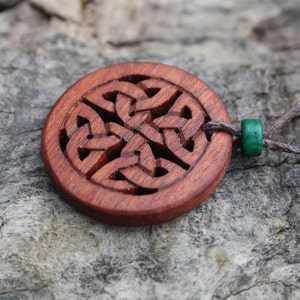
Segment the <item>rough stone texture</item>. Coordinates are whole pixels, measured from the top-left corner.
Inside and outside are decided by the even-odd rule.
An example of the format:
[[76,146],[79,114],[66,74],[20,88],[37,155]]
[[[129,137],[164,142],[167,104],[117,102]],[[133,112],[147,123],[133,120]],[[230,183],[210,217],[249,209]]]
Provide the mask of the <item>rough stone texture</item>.
[[57,16],[64,19],[67,19],[79,22],[82,20],[82,0],[50,0],[52,1],[46,0],[29,0],[32,4],[43,10],[46,14]]
[[23,0],[0,0],[0,9],[6,8],[12,6],[21,1]]
[[[266,124],[272,122],[289,106],[300,100],[300,62],[299,29],[300,10],[298,0],[283,1],[233,0],[194,1],[154,0],[148,1],[93,1],[86,7],[82,24],[69,23],[58,19],[45,17],[26,2],[1,12],[0,17],[0,154],[0,299],[235,299],[300,299],[300,157],[266,151],[261,158],[245,158],[235,149],[230,167],[224,180],[215,192],[205,203],[184,216],[162,225],[140,228],[123,228],[102,224],[78,213],[60,198],[46,174],[40,153],[41,128],[51,107],[66,88],[85,74],[103,66],[124,61],[154,61],[178,66],[198,76],[208,83],[224,100],[235,124],[245,117],[261,117]],[[300,145],[300,118],[296,117],[275,136],[279,140]]]

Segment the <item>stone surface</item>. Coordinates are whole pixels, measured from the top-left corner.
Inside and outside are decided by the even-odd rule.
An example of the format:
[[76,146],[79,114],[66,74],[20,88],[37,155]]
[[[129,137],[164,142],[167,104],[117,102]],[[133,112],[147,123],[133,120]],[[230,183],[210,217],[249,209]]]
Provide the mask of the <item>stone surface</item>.
[[[224,1],[129,1],[117,0],[113,1],[94,1],[86,6],[82,24],[45,17],[26,2],[0,13],[1,40],[0,85],[0,299],[232,299],[300,299],[300,183],[300,157],[265,151],[260,158],[241,158],[239,149],[235,150],[228,172],[218,189],[206,202],[187,214],[171,222],[151,227],[125,228],[102,224],[78,213],[60,198],[46,174],[40,153],[40,136],[45,118],[58,97],[73,83],[87,73],[104,66],[125,61],[154,61],[174,65],[197,75],[209,84],[223,99],[235,124],[245,117],[258,117],[269,124],[288,107],[300,100],[300,50],[297,42],[298,36],[299,5],[297,0],[283,1],[266,0]],[[300,145],[300,120],[297,116],[273,138]],[[22,18],[24,12],[30,17]]]
[[29,0],[32,4],[43,10],[46,14],[57,16],[64,19],[72,20],[78,22],[82,21],[82,0],[50,0],[52,1],[46,0]]
[[48,25],[48,21],[47,17],[40,12],[31,8],[25,1],[17,6],[9,9],[1,13],[0,18],[0,47],[1,53],[9,51],[11,47],[19,45],[25,39],[32,38],[40,32],[45,30]]
[[21,1],[23,0],[0,0],[0,9],[3,8],[7,8],[16,4]]

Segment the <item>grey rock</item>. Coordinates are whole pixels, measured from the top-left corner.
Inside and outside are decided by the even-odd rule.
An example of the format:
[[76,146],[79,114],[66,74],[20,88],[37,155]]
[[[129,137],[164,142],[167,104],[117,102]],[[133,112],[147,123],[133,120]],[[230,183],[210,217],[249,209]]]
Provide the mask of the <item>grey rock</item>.
[[23,1],[21,0],[0,0],[0,8],[6,8],[14,5],[17,4],[17,3]]
[[[300,52],[294,41],[297,17],[282,23],[275,21],[298,9],[298,1],[227,1],[215,0],[208,3],[201,1],[94,1],[86,6],[82,25],[54,18],[49,20],[26,2],[0,13],[0,167],[0,299],[244,299],[300,299],[300,234],[300,157],[266,150],[260,158],[243,158],[235,148],[228,172],[217,190],[200,206],[174,221],[150,227],[128,228],[106,225],[82,215],[66,204],[55,190],[45,170],[40,151],[41,130],[49,110],[67,87],[86,74],[100,67],[124,61],[154,61],[178,66],[202,78],[220,95],[228,109],[234,124],[239,125],[241,119],[248,117],[260,117],[266,125],[272,122],[288,107],[300,100]],[[300,145],[300,120],[297,116],[275,135],[274,139]],[[274,37],[277,29],[288,45],[284,48]],[[264,28],[264,37],[258,36],[257,28]],[[24,12],[30,17],[21,18]],[[271,27],[265,26],[266,22],[271,22]]]
[[46,12],[47,14],[57,16],[64,19],[72,20],[78,22],[82,21],[82,9],[83,3],[86,1],[78,0],[50,0],[52,1],[46,0],[29,0],[32,4],[36,6]]
[[27,2],[22,2],[17,7],[5,11],[0,14],[0,52],[7,51],[12,47],[20,44],[22,40],[27,39],[33,38],[37,33],[43,31],[48,25],[48,21],[45,15],[36,10],[34,10],[29,6]]

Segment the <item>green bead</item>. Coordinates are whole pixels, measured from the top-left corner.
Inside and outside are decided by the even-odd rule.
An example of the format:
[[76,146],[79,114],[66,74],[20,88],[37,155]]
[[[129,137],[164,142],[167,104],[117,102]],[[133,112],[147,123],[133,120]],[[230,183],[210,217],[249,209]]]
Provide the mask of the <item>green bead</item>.
[[259,119],[244,119],[241,124],[242,128],[242,154],[246,156],[260,156],[262,152],[263,146],[263,128],[262,121]]

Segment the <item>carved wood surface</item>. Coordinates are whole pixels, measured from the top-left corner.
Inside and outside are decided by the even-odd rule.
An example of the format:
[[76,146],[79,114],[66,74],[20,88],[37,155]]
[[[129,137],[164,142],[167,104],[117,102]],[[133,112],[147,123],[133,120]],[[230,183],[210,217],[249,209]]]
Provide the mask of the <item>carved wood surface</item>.
[[222,178],[230,160],[232,145],[232,137],[228,134],[219,132],[214,134],[208,139],[202,130],[206,121],[214,120],[230,121],[227,111],[218,96],[201,80],[182,70],[166,65],[154,63],[128,63],[111,66],[97,71],[87,76],[72,86],[58,101],[49,115],[43,131],[42,150],[46,165],[55,183],[67,200],[89,215],[109,223],[121,225],[148,225],[170,220],[186,212],[200,203],[211,194]]

